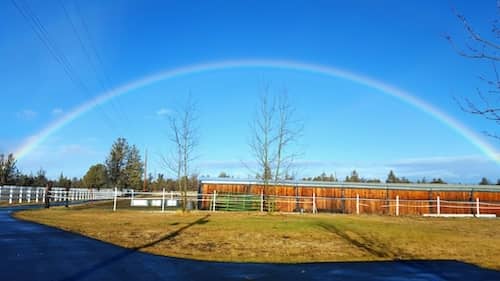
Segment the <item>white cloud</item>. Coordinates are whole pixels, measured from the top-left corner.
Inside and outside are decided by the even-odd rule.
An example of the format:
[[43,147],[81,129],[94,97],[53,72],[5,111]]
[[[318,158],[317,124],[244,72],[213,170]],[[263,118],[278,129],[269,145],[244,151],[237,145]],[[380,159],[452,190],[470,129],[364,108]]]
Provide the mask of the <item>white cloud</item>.
[[171,110],[164,108],[160,108],[160,109],[156,111],[156,115],[161,117],[164,116],[171,114]]
[[[373,161],[359,161],[355,162],[343,161],[317,160],[297,160],[292,170],[299,178],[319,175],[323,172],[330,174],[335,174],[341,181],[355,169],[364,179],[377,178],[384,182],[390,170],[394,171],[398,177],[406,177],[413,181],[421,179],[424,177],[428,180],[439,177],[450,183],[478,183],[482,176],[486,177],[495,182],[499,177],[499,166],[491,160],[481,155],[466,155],[464,156],[434,157]],[[227,161],[202,161],[198,163],[202,174],[216,175],[221,171],[225,171],[231,175],[238,176],[243,178],[252,174],[252,170],[256,170],[257,166],[254,161],[244,161],[231,160]]]
[[21,159],[18,160],[17,166],[23,173],[27,173],[31,172],[35,173],[38,169],[42,168],[47,172],[47,176],[56,179],[62,171],[66,176],[74,177],[72,176],[80,177],[84,175],[90,165],[101,162],[103,157],[102,151],[98,151],[93,145],[81,143],[70,143],[62,144],[51,139],[46,143],[41,145]]
[[59,115],[63,113],[63,110],[60,108],[55,108],[50,112],[54,115]]
[[18,113],[18,117],[25,120],[31,120],[37,117],[38,115],[38,113],[37,112],[30,109],[25,109],[19,112]]

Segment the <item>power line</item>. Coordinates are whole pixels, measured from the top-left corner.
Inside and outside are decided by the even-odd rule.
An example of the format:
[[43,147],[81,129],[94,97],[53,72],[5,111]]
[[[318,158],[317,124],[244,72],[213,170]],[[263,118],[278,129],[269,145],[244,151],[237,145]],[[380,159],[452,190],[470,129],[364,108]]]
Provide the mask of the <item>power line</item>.
[[[107,89],[110,90],[113,84],[109,76],[105,70],[105,67],[102,58],[98,49],[94,43],[94,41],[91,35],[90,30],[86,21],[82,14],[80,7],[77,0],[74,1],[76,13],[83,27],[84,33],[88,40],[91,49],[94,55],[101,70],[101,72],[104,77],[105,85],[107,84]],[[128,116],[122,109],[119,102],[111,99],[111,104],[120,114],[124,119],[126,123],[130,123]]]
[[[89,98],[88,93],[89,91],[87,87],[80,78],[76,75],[70,62],[64,54],[64,53],[59,50],[54,42],[50,37],[48,32],[38,17],[30,8],[27,2],[22,3],[22,1],[10,0],[14,6],[28,23],[39,39],[48,50],[51,55],[62,67],[64,71],[71,81],[77,88],[81,89],[83,93],[88,96],[85,98]],[[102,111],[104,115],[108,122],[108,126],[116,131],[116,127],[112,123],[112,121],[106,113]]]
[[[69,22],[73,32],[78,40],[80,46],[92,71],[94,74],[103,92],[110,91],[110,87],[106,85],[105,80],[104,82],[99,73],[98,68],[94,62],[87,47],[74,22],[62,0],[58,1],[62,7],[66,17]],[[110,101],[114,111],[118,113],[123,117],[123,114],[121,114],[121,111],[116,108],[114,102]],[[101,67],[102,72],[104,72]]]

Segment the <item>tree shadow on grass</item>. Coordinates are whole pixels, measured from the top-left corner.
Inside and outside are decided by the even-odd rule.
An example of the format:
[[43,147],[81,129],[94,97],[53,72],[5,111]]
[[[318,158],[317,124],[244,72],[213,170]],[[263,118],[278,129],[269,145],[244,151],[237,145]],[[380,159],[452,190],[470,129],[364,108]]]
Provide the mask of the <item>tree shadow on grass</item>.
[[372,255],[379,258],[392,259],[400,259],[402,256],[408,259],[414,258],[409,254],[405,253],[400,250],[396,252],[391,250],[388,246],[381,242],[363,235],[356,233],[357,236],[359,236],[360,240],[358,240],[350,236],[344,231],[332,224],[323,223],[319,223],[318,226],[334,234],[361,250],[367,252]]
[[188,224],[153,241],[137,247],[127,249],[123,249],[120,253],[105,260],[99,262],[93,265],[86,269],[77,272],[68,277],[61,279],[61,281],[79,280],[85,278],[89,275],[96,271],[120,260],[143,249],[153,246],[159,243],[173,239],[187,229],[192,227],[196,225],[201,225],[205,224],[209,222],[208,217],[210,217],[210,213]]

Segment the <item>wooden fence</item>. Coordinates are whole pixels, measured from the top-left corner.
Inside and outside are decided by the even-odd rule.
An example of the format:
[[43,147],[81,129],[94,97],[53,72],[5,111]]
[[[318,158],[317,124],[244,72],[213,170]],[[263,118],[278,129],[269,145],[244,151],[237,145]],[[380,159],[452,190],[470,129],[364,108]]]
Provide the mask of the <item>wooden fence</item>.
[[415,215],[434,214],[438,213],[438,203],[440,214],[476,214],[479,209],[481,214],[491,214],[500,215],[500,186],[457,185],[411,184],[378,184],[344,183],[287,182],[267,185],[257,181],[219,180],[202,180],[199,189],[199,193],[202,198],[199,208],[210,209],[213,193],[223,196],[243,194],[261,196],[266,208],[272,204],[274,210],[284,212],[318,212],[378,214],[392,215],[397,213],[403,215]]

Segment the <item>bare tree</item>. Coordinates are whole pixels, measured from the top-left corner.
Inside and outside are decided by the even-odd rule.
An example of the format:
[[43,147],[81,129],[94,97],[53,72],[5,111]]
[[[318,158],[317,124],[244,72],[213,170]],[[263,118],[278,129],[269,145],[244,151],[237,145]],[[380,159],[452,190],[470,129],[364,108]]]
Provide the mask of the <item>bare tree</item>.
[[[467,36],[465,42],[460,47],[449,34],[445,37],[459,55],[466,58],[483,61],[490,65],[492,73],[492,78],[488,78],[484,76],[478,76],[486,89],[476,88],[476,94],[474,98],[465,98],[461,100],[456,99],[462,110],[468,113],[480,116],[495,123],[500,126],[500,78],[496,64],[500,61],[500,34],[499,20],[497,17],[492,23],[491,30],[489,36],[485,37],[474,29],[465,16],[455,11],[456,16],[463,26]],[[500,135],[494,132],[484,132],[489,136],[500,139]],[[497,15],[500,15],[500,0],[497,3]]]
[[298,155],[298,153],[289,150],[290,146],[294,144],[302,134],[303,128],[303,123],[295,119],[296,109],[290,104],[286,88],[278,98],[277,111],[278,115],[277,126],[278,129],[276,138],[277,142],[277,148],[275,160],[276,164],[274,176],[274,180],[277,181],[288,176],[294,160]]
[[260,98],[258,110],[251,126],[252,134],[250,142],[250,148],[257,162],[258,168],[257,176],[263,180],[266,186],[272,178],[272,147],[276,140],[274,133],[275,103],[274,99],[270,100],[269,93],[269,85],[265,85],[264,91]]
[[176,174],[178,188],[181,192],[182,196],[182,210],[185,211],[187,204],[187,192],[189,181],[189,177],[193,160],[195,160],[195,150],[198,144],[198,134],[196,124],[197,120],[196,105],[193,101],[191,96],[189,96],[184,106],[182,107],[169,117],[169,122],[170,132],[169,141],[173,144],[173,148],[168,157],[163,159],[163,161],[170,170]]
[[294,160],[299,155],[293,151],[292,146],[297,141],[301,134],[303,129],[302,123],[295,119],[295,109],[289,101],[286,89],[277,97],[269,95],[269,85],[265,85],[262,96],[261,94],[255,117],[251,125],[251,136],[249,144],[252,153],[257,163],[257,176],[264,181],[265,186],[271,181],[277,182],[285,178],[289,172]]

